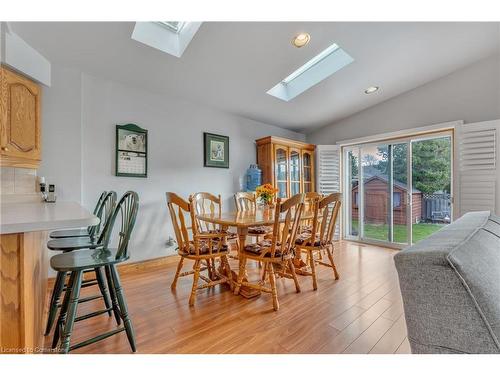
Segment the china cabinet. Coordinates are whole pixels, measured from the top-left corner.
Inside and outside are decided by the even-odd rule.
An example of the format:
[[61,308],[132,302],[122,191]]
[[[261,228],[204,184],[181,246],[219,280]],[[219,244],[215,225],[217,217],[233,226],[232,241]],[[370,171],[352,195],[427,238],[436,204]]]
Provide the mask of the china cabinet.
[[315,191],[315,180],[314,155],[315,145],[273,136],[270,136],[256,140],[257,148],[257,162],[262,172],[262,183],[270,183],[278,189],[277,197],[284,198],[288,198],[296,194],[311,192]]

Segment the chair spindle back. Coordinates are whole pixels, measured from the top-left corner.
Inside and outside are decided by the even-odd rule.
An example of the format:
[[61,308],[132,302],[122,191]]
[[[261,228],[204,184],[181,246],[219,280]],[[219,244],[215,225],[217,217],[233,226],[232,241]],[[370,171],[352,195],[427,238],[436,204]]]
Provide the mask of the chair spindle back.
[[237,192],[234,196],[237,211],[249,211],[256,210],[257,206],[256,198],[255,193],[249,192]]
[[[103,199],[100,206],[95,214],[100,220],[99,224],[91,228],[89,234],[91,238],[99,234],[99,239],[98,237],[97,243],[102,243],[105,235],[105,231],[116,204],[117,196],[116,192],[112,191],[108,191]],[[100,229],[102,225],[102,230]]]
[[[316,226],[319,227],[319,238],[322,244],[328,244],[332,243],[334,233],[337,219],[341,204],[342,193],[333,193],[319,200],[317,204],[317,209],[315,212],[316,222]],[[313,223],[313,225],[313,235],[318,232]]]
[[[186,214],[191,215],[191,207],[190,203],[186,201],[176,194],[172,192],[167,192],[166,195],[167,201],[167,205],[171,218],[177,243],[180,250],[189,251],[189,241],[190,241],[188,229],[189,225],[186,225]],[[190,225],[194,227],[194,224]]]
[[[206,192],[200,192],[193,195],[192,198],[193,207],[196,215],[202,215],[207,214],[216,215],[220,215],[222,211],[222,201],[220,195],[216,196],[210,193]],[[198,232],[207,232],[214,231],[218,229],[216,224],[200,220],[195,218],[192,224],[196,223]]]
[[[107,191],[103,191],[100,196],[93,211],[93,215],[97,216],[105,199],[107,195]],[[94,236],[96,232],[95,226],[99,230],[101,222],[100,224],[100,221],[98,225],[90,226],[87,228],[89,235]]]
[[135,224],[139,205],[139,198],[137,193],[132,191],[127,191],[121,198],[110,217],[108,225],[105,231],[104,245],[104,249],[108,248],[117,217],[120,216],[120,230],[118,234],[119,238],[116,256],[116,259],[128,258],[128,246],[131,234]]
[[[275,256],[277,251],[283,256],[288,254],[295,247],[295,241],[300,221],[304,206],[304,194],[297,194],[283,202],[278,197],[275,210],[275,219],[273,227],[272,245],[269,251],[271,252],[271,257]],[[280,220],[283,215],[284,217],[284,223]],[[262,256],[266,255],[264,252]]]
[[[304,202],[304,211],[308,212],[311,211],[315,212],[315,205],[318,200],[322,198],[322,195],[316,192],[307,192],[309,193],[305,193]],[[302,220],[301,225],[302,226],[312,226],[313,224],[313,219],[309,219],[307,220]]]

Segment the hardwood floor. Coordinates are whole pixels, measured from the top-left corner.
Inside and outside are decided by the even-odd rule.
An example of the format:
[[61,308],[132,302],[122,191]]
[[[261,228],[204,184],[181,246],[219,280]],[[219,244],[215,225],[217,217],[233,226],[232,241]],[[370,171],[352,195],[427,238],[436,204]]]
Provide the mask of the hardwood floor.
[[[310,277],[300,277],[302,292],[297,295],[292,280],[279,279],[277,283],[281,310],[274,312],[270,295],[266,294],[249,300],[232,294],[228,287],[222,286],[198,292],[195,308],[189,308],[188,301],[193,277],[180,277],[176,293],[169,290],[175,271],[176,264],[167,265],[154,270],[144,270],[122,275],[122,280],[136,334],[138,353],[410,353],[396,271],[393,262],[395,250],[379,247],[348,242],[342,242],[336,249],[334,254],[341,279],[335,282],[331,269],[318,265],[318,291],[313,291]],[[105,314],[75,324],[72,344],[114,328],[114,320]],[[73,353],[131,353],[125,334],[119,334],[100,342],[74,351]],[[102,308],[102,300],[79,305],[78,315]],[[256,265],[249,265],[250,279],[257,278],[259,269]],[[85,289],[84,295],[96,294],[96,290]],[[231,267],[237,271],[237,261],[231,260]],[[50,345],[51,335],[46,340],[46,347]]]

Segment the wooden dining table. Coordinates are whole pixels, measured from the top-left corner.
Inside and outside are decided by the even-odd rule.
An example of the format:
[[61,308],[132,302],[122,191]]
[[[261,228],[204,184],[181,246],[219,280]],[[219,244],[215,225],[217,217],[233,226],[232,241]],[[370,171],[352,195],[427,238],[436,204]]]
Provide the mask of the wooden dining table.
[[[243,211],[236,211],[217,213],[206,213],[197,215],[197,219],[203,221],[217,225],[223,230],[227,230],[230,228],[236,228],[238,237],[238,252],[242,250],[246,243],[249,228],[256,226],[273,226],[275,219],[275,209],[263,209],[259,208],[255,210]],[[261,292],[254,289],[250,289],[243,286],[240,290],[240,294],[247,298],[252,298],[261,294]],[[314,211],[302,211],[301,217],[301,221],[313,220]],[[299,269],[306,266],[298,252],[294,260],[294,265]],[[280,218],[280,222],[285,222],[285,217],[283,214]],[[233,279],[237,275],[233,274]]]
[[[199,220],[219,225],[222,230],[226,230],[231,227],[236,228],[238,236],[239,250],[243,249],[246,243],[249,228],[257,226],[271,226],[274,224],[275,216],[275,209],[263,209],[259,208],[255,210],[226,212],[218,213],[208,213],[196,215]],[[314,210],[302,211],[301,220],[313,220]],[[280,218],[280,222],[285,222],[285,217],[283,214]]]

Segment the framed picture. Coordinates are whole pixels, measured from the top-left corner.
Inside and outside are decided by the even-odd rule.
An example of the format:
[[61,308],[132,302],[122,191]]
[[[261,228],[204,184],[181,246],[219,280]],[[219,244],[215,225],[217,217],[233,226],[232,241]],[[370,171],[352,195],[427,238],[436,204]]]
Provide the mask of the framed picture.
[[229,137],[227,136],[220,135],[208,133],[204,133],[204,166],[206,167],[229,168]]
[[115,172],[116,176],[125,177],[147,177],[147,144],[148,140],[147,135],[147,131],[134,124],[128,124],[124,125],[116,125],[116,163]]

